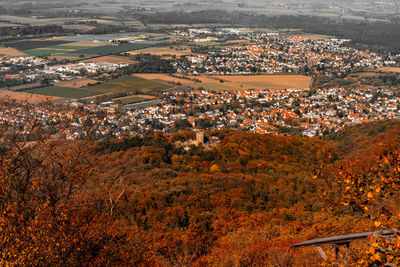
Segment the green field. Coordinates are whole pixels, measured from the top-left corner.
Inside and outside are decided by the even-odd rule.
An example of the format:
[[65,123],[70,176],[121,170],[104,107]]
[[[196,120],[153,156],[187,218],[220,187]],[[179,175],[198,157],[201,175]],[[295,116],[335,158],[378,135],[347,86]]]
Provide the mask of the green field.
[[102,84],[89,87],[91,90],[103,92],[121,92],[130,93],[140,91],[154,91],[163,90],[167,89],[171,87],[171,85],[161,83],[153,81],[143,79],[138,77],[130,76],[126,76],[117,79],[108,81]]
[[68,21],[76,21],[81,19],[83,18],[58,18],[42,19],[26,17],[7,15],[0,15],[0,20],[3,21],[7,21],[13,23],[25,24],[36,25],[46,25],[55,24],[59,25],[64,24]]
[[93,90],[81,89],[73,88],[56,86],[53,86],[49,87],[34,89],[26,91],[24,92],[43,95],[61,97],[76,99],[85,98],[85,97],[89,97],[101,94],[100,92],[92,91]]
[[68,50],[58,50],[52,49],[48,48],[50,49],[39,49],[23,50],[24,53],[29,55],[39,57],[51,55],[58,53],[65,53],[70,51]]
[[94,47],[75,51],[70,53],[80,54],[87,55],[85,54],[98,55],[106,55],[117,54],[123,52],[140,49],[146,48],[152,46],[147,43],[137,43],[135,44],[129,44],[111,45],[107,45],[98,47]]
[[49,47],[47,48],[56,49],[60,49],[77,50],[81,50],[91,48],[90,46],[78,46],[80,45],[74,46],[73,44],[75,43],[70,43],[72,44],[62,44],[54,46]]
[[32,56],[36,56],[38,57],[59,54],[92,56],[99,56],[99,55],[103,56],[117,54],[123,52],[140,49],[147,48],[151,46],[147,43],[126,44],[114,45],[107,45],[94,47],[82,46],[74,46],[72,42],[72,44],[65,44],[55,45],[43,48],[39,48],[24,50],[21,51]]
[[122,103],[120,104],[131,104],[141,102],[145,101],[144,100],[144,98],[138,97],[128,97],[130,98],[125,98],[118,100]]

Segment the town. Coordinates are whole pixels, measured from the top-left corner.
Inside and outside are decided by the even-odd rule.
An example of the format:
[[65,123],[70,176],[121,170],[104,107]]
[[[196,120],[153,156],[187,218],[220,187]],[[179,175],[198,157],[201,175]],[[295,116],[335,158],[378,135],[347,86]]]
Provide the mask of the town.
[[[1,123],[11,128],[15,127],[30,128],[32,122],[38,122],[55,138],[78,139],[84,138],[89,132],[99,140],[110,137],[119,138],[158,131],[165,133],[173,133],[180,130],[200,129],[205,130],[220,129],[240,129],[251,132],[290,135],[298,135],[310,137],[319,136],[340,130],[347,125],[381,119],[400,119],[400,94],[398,90],[351,90],[340,88],[333,88],[328,90],[268,90],[216,91],[212,92],[203,90],[165,92],[162,101],[158,105],[137,109],[110,102],[96,104],[93,100],[86,103],[72,102],[68,104],[41,104],[34,106],[12,104],[0,111]],[[66,127],[59,131],[55,131],[57,127],[66,123]]]
[[[207,42],[211,40],[220,40],[215,37],[212,38],[207,35],[215,36],[216,35],[241,40],[248,43],[220,49],[213,49],[205,55],[192,56],[186,60],[179,62],[178,67],[179,72],[196,74],[203,73],[210,75],[253,74],[256,73],[298,73],[311,75],[315,73],[321,73],[330,76],[337,77],[341,77],[351,72],[366,68],[370,68],[374,69],[385,66],[389,66],[400,62],[400,55],[380,55],[366,51],[362,51],[346,46],[348,40],[333,38],[326,38],[315,36],[305,36],[297,35],[281,36],[277,33],[249,33],[245,31],[234,31],[234,36],[228,32],[213,33],[208,28],[201,31],[190,31],[186,34],[196,42]],[[204,35],[208,37],[199,40],[200,36],[204,37]],[[176,34],[183,34],[179,32]]]
[[[45,57],[3,57],[0,61],[1,85],[11,92],[23,93],[24,96],[45,94],[53,98],[51,102],[20,104],[13,101],[3,103],[7,107],[0,111],[0,118],[3,125],[28,129],[33,121],[39,122],[53,138],[72,139],[82,139],[89,134],[100,140],[107,138],[121,138],[137,135],[144,135],[158,131],[169,134],[182,130],[206,130],[239,129],[250,132],[315,137],[338,131],[347,125],[373,120],[400,118],[399,76],[382,72],[387,68],[394,68],[400,64],[400,55],[359,50],[348,46],[349,40],[306,34],[292,34],[288,32],[262,32],[239,28],[222,28],[218,31],[207,28],[172,30],[169,35],[179,37],[184,42],[181,46],[190,44],[190,52],[176,56],[146,54],[148,47],[112,56],[97,56],[93,58],[63,62]],[[116,38],[105,36],[107,44],[113,42],[112,49],[120,49],[127,37]],[[175,44],[168,47],[154,47],[149,51],[180,51],[181,47]],[[160,74],[139,74],[144,70],[157,70],[161,65]],[[302,82],[295,81],[295,77],[301,77]]]

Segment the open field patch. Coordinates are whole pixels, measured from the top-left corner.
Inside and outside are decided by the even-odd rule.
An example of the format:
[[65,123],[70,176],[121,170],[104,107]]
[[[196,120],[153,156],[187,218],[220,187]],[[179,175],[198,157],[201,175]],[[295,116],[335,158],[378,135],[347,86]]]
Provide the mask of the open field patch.
[[135,20],[131,20],[130,21],[126,21],[122,22],[127,26],[132,27],[140,27],[145,26],[139,21]]
[[49,59],[55,59],[59,61],[64,60],[75,60],[82,59],[78,56],[80,55],[73,55],[66,53],[65,54],[63,53],[58,54],[58,53],[56,54],[51,54],[53,55],[49,56]]
[[23,41],[11,42],[7,43],[7,46],[18,50],[31,50],[39,48],[46,48],[62,44],[70,43],[69,41],[59,40],[27,40]]
[[99,95],[99,92],[94,91],[86,89],[79,89],[70,87],[54,86],[49,86],[51,87],[39,88],[26,91],[28,93],[38,94],[40,95],[51,96],[67,98],[78,99]]
[[160,81],[167,83],[171,82],[173,83],[190,84],[194,84],[195,82],[195,81],[174,77],[168,74],[135,74],[136,77],[139,77],[144,79]]
[[98,83],[98,81],[90,79],[82,78],[84,79],[78,79],[70,81],[66,81],[58,82],[56,85],[60,87],[78,88],[87,87],[88,85],[92,85]]
[[284,89],[289,88],[300,89],[309,88],[312,78],[308,76],[300,75],[250,75],[226,76],[220,75],[211,77],[227,82],[229,86],[239,88],[250,89],[254,88],[255,89]]
[[65,24],[66,22],[77,21],[83,18],[36,18],[26,17],[7,15],[0,15],[0,21],[6,21],[12,23],[22,24],[39,25],[47,25],[56,24],[58,25]]
[[8,99],[10,100],[14,100],[18,102],[26,102],[30,104],[34,104],[61,99],[58,97],[48,96],[35,94],[29,93],[16,92],[12,91],[0,90],[0,99],[4,100]]
[[144,101],[148,101],[151,100],[156,99],[156,97],[147,95],[132,95],[134,96],[129,96],[118,98],[112,99],[115,101],[117,101],[121,103],[122,104],[128,104],[139,103]]
[[46,56],[54,54],[59,53],[69,52],[70,50],[52,49],[38,48],[40,49],[25,50],[23,51],[27,54],[33,56],[39,57]]
[[108,42],[93,42],[84,41],[80,42],[73,42],[69,45],[73,45],[74,47],[87,48],[94,47],[98,47],[103,46],[108,44]]
[[[209,90],[234,90],[235,88],[231,86],[226,83],[222,83],[218,80],[214,78],[206,76],[185,76],[189,79],[174,77],[167,74],[135,74],[135,76],[150,80],[171,83],[179,84],[183,86],[195,88],[200,88],[202,87]],[[194,81],[199,79],[201,82]]]
[[26,56],[26,54],[13,48],[7,47],[0,47],[0,55],[11,57],[15,57]]
[[107,45],[99,47],[94,47],[75,51],[75,52],[72,53],[77,53],[85,55],[87,54],[96,55],[107,55],[116,54],[129,51],[131,50],[147,48],[147,47],[151,46],[150,44],[146,43],[133,43],[135,44],[127,43],[129,44],[111,45]]
[[400,67],[383,67],[378,69],[379,71],[390,72],[400,72]]
[[0,28],[13,27],[21,26],[18,24],[14,24],[10,23],[0,22]]
[[165,84],[149,80],[143,79],[139,77],[131,76],[125,76],[120,78],[113,80],[106,81],[105,83],[98,85],[87,87],[91,90],[102,92],[116,92],[114,93],[121,92],[130,93],[140,91],[152,91],[157,90],[155,91],[167,89],[172,86]]
[[171,56],[174,55],[178,57],[185,55],[191,55],[192,53],[189,47],[178,48],[162,47],[150,47],[152,48],[138,49],[140,50],[129,51],[128,53],[132,55],[143,54],[149,54],[162,56],[167,55]]
[[64,44],[53,46],[47,47],[50,48],[54,49],[69,50],[73,51],[77,50],[91,48],[91,46],[76,45],[73,43],[67,43],[69,44]]
[[[135,76],[155,81],[179,83],[183,86],[198,88],[204,88],[210,90],[230,90],[253,89],[261,90],[262,89],[286,89],[293,88],[298,89],[309,88],[311,81],[311,77],[300,75],[247,75],[230,76],[226,75],[212,76],[200,75],[202,76],[185,76],[192,80],[181,78],[173,77],[167,74],[138,74]],[[198,80],[202,82],[196,82],[195,80]]]
[[74,24],[70,25],[63,25],[61,26],[65,29],[73,30],[90,31],[96,28],[95,26],[86,25],[78,24]]
[[132,61],[129,57],[119,56],[102,56],[100,57],[96,57],[84,60],[81,62],[87,62],[102,63],[121,64],[134,64],[138,62],[133,60]]

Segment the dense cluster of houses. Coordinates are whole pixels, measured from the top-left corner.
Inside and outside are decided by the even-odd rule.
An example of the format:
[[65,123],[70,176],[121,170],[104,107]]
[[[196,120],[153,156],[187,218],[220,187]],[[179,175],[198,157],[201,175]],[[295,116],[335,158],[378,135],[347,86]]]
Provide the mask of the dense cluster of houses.
[[76,139],[86,136],[88,128],[97,139],[109,137],[118,138],[157,131],[172,133],[180,129],[241,129],[252,132],[290,135],[295,134],[311,137],[318,136],[341,129],[346,125],[379,119],[400,118],[400,93],[395,90],[372,90],[334,88],[314,91],[306,90],[272,90],[222,91],[214,92],[197,90],[193,91],[175,91],[165,92],[163,102],[157,105],[140,109],[120,108],[117,104],[110,102],[99,104],[92,102],[85,104],[74,102],[62,107],[38,105],[34,106],[14,106],[0,111],[0,123],[12,128],[28,129],[33,121],[38,122],[57,138]]
[[[242,129],[246,131],[261,133],[313,136],[319,136],[340,129],[349,124],[388,118],[400,118],[400,93],[394,89],[347,89],[339,87],[311,90],[307,89],[218,91],[214,92],[204,90],[180,91],[166,91],[157,104],[143,108],[128,105],[121,108],[120,104],[111,101],[98,104],[94,101],[82,103],[72,102],[59,105],[40,104],[36,105],[21,105],[11,102],[8,107],[0,110],[0,124],[12,130],[16,127],[26,133],[30,129],[32,122],[39,123],[53,138],[78,139],[90,133],[98,139],[109,138],[120,138],[157,131],[172,133],[181,129]],[[312,74],[317,72],[336,77],[340,77],[358,69],[373,69],[384,66],[392,66],[400,63],[400,55],[380,55],[366,51],[361,51],[345,46],[345,40],[307,36],[279,35],[275,33],[256,33],[244,30],[228,30],[217,32],[198,30],[190,31],[186,34],[196,42],[234,38],[245,40],[245,43],[211,51],[206,54],[176,59],[175,64],[179,71],[194,74],[198,73],[215,74],[250,74],[262,72],[269,73],[283,72]],[[75,64],[53,65],[47,60],[34,57],[18,57],[16,58],[0,58],[0,79],[28,79],[33,82],[47,76],[52,81],[69,80],[95,73],[112,73],[127,65],[123,64],[84,62]]]
[[87,74],[92,74],[99,73],[103,74],[107,73],[109,74],[115,72],[117,69],[122,68],[127,66],[127,64],[122,64],[90,62],[79,62],[81,63],[73,64],[59,65],[49,66],[45,67],[43,71],[46,75],[56,76],[58,80],[70,80],[74,79],[79,75],[83,76]]
[[35,57],[0,57],[0,79],[25,80],[28,82],[38,80],[43,77],[43,69],[48,63],[48,61],[44,59]]
[[54,82],[68,80],[72,80],[92,74],[113,74],[116,70],[127,66],[127,64],[122,64],[91,62],[82,62],[74,64],[53,65],[46,59],[35,57],[12,57],[14,58],[6,57],[0,58],[0,79],[10,79],[18,81],[25,81],[22,83],[31,83],[40,81],[46,77]]
[[390,66],[400,62],[400,55],[387,55],[383,56],[378,54],[366,51],[362,51],[343,45],[350,40],[345,40],[333,38],[322,38],[310,36],[295,35],[283,36],[272,36],[267,33],[246,33],[239,34],[237,38],[247,40],[249,44],[242,44],[223,48],[217,51],[212,50],[205,54],[190,57],[188,60],[182,60],[178,66],[178,71],[180,72],[196,74],[203,73],[211,75],[234,74],[275,73],[279,73],[283,72],[309,74],[316,72],[325,74],[331,76],[340,77],[358,68],[364,68],[375,69],[384,66]]
[[157,109],[156,114],[153,118],[157,118],[158,113],[169,119],[161,122],[168,126],[175,118],[186,119],[194,127],[201,127],[198,119],[205,119],[209,121],[206,128],[222,129],[227,128],[240,128],[253,132],[278,134],[282,133],[291,134],[301,134],[305,136],[316,136],[339,130],[349,124],[359,123],[372,120],[400,118],[400,94],[395,90],[371,90],[333,88],[331,89],[320,89],[315,91],[303,90],[264,90],[260,91],[254,90],[233,92],[227,91],[211,92],[207,91],[179,92],[168,92],[166,96],[169,103]]

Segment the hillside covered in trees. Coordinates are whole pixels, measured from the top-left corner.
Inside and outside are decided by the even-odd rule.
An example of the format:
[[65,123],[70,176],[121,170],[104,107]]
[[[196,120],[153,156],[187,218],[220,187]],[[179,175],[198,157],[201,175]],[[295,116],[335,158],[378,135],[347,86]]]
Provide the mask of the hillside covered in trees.
[[[173,135],[154,134],[150,136],[98,142],[89,140],[73,141],[55,141],[44,138],[40,141],[27,143],[16,136],[2,139],[0,177],[0,263],[7,265],[106,265],[161,266],[283,266],[316,265],[324,262],[315,248],[292,249],[293,244],[309,239],[341,234],[395,228],[400,218],[399,206],[400,164],[399,146],[400,124],[395,120],[350,127],[325,139],[250,134],[237,131],[221,131],[205,132],[206,140],[220,139],[220,143],[211,147],[190,145],[185,147],[177,145],[194,138],[193,132],[180,132]],[[399,241],[395,238],[391,240],[372,240],[352,245],[346,261],[358,264],[399,264]],[[326,263],[331,263],[336,260],[330,257]]]

